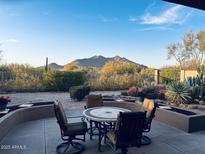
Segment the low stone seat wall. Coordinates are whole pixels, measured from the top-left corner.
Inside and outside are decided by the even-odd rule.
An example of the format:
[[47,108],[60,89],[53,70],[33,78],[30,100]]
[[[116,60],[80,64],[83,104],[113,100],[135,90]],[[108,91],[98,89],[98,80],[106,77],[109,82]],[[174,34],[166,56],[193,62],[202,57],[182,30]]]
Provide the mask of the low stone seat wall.
[[0,118],[0,140],[13,128],[17,125],[24,122],[41,119],[44,118],[53,117],[54,115],[53,104],[46,105],[32,106],[33,107],[20,108],[13,111]]

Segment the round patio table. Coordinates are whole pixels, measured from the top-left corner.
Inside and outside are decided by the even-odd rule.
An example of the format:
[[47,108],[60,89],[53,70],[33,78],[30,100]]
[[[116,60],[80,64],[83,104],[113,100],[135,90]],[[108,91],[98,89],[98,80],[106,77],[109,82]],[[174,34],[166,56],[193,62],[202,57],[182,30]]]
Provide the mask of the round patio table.
[[[115,122],[117,121],[117,117],[120,112],[130,112],[130,110],[122,108],[114,107],[106,107],[102,106],[104,107],[95,107],[84,110],[83,113],[84,117],[90,121],[93,121],[97,123],[97,127],[99,131],[99,135],[98,150],[101,151],[101,141],[103,137],[105,134],[106,125],[104,125],[107,121],[107,123]],[[103,128],[102,127],[103,124]]]

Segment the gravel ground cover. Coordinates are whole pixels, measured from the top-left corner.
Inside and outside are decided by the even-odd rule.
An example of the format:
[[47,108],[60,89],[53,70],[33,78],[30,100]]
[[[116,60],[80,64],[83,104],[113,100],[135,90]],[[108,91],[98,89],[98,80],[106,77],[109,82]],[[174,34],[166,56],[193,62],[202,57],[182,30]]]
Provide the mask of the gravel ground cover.
[[[16,93],[0,94],[0,96],[6,95],[11,96],[12,100],[11,101],[8,105],[16,105],[26,103],[33,103],[43,101],[49,101],[58,100],[63,103],[65,109],[83,109],[85,104],[85,101],[78,102],[71,100],[70,96],[68,92],[33,92],[29,93]],[[98,91],[94,92],[90,92],[94,94],[111,95],[119,95],[120,93],[120,91]]]

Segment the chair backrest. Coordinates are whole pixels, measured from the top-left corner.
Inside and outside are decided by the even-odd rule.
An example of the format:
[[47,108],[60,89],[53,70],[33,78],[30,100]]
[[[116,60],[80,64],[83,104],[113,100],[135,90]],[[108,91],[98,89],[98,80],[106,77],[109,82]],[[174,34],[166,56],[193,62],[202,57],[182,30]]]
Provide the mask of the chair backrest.
[[143,129],[145,124],[146,113],[144,112],[120,112],[120,115],[119,113],[118,118],[115,129],[115,137],[116,145],[119,149],[119,147],[136,146],[140,147],[141,143]]
[[65,125],[68,123],[67,118],[65,112],[61,103],[57,101],[55,101],[54,106],[55,115],[57,120],[57,122],[59,125],[62,132],[63,133],[65,129]]
[[101,95],[88,95],[86,103],[86,108],[97,107],[103,106],[103,100]]
[[154,100],[148,99],[144,99],[144,101],[142,105],[142,109],[140,110],[145,111],[146,111],[146,120],[145,129],[147,129],[147,131],[150,131],[151,125],[151,123],[154,117],[155,117],[155,113],[156,109],[158,106],[158,105]]

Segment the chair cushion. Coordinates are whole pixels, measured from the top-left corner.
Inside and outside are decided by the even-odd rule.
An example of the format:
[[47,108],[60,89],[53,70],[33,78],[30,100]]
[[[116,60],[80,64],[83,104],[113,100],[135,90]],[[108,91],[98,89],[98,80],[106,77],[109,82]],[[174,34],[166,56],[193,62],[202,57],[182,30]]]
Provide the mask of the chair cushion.
[[97,107],[103,106],[103,100],[101,95],[88,95],[86,104],[86,108]]
[[85,122],[78,122],[76,123],[69,123],[65,125],[65,127],[64,132],[63,132],[65,136],[78,135],[82,135],[86,133],[87,129],[87,123]]
[[56,113],[58,117],[57,118],[59,123],[62,124],[67,124],[68,120],[67,122],[67,118],[65,112],[61,103],[56,101],[54,104],[55,109],[57,113]]
[[146,112],[146,117],[149,118],[150,117],[152,113],[154,108],[155,108],[155,104],[154,100],[146,99],[145,99],[142,105],[141,111],[146,111],[147,113]]
[[116,138],[115,140],[116,136],[115,138],[115,133],[113,132],[109,132],[108,131],[107,136],[113,144],[116,144]]

